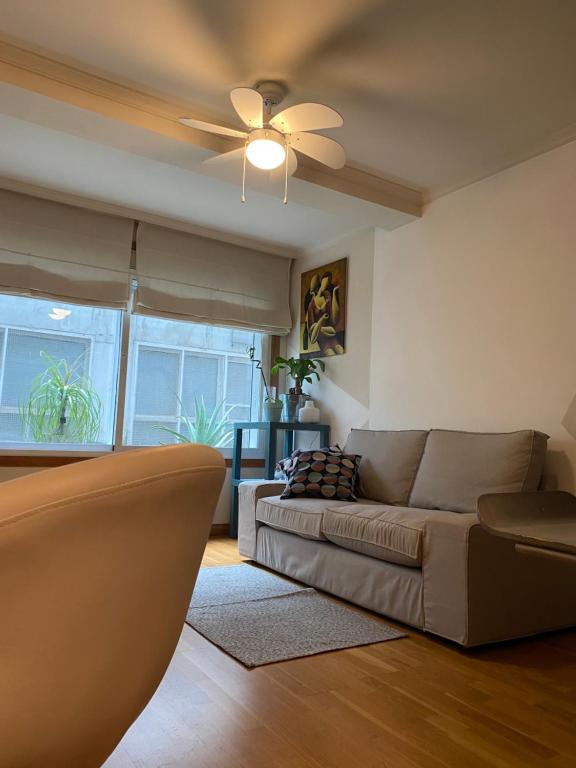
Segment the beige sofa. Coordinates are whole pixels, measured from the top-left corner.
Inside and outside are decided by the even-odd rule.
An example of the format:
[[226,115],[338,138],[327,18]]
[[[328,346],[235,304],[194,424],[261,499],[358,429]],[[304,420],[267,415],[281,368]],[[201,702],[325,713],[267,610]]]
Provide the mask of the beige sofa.
[[576,570],[570,564],[517,554],[513,542],[492,536],[480,526],[476,513],[477,499],[484,493],[535,491],[539,487],[544,467],[547,436],[534,430],[495,434],[446,431],[386,431],[352,430],[344,449],[361,455],[359,503],[348,503],[317,499],[279,499],[285,484],[274,481],[247,481],[239,486],[239,553],[279,572],[384,615],[469,647],[576,625]]

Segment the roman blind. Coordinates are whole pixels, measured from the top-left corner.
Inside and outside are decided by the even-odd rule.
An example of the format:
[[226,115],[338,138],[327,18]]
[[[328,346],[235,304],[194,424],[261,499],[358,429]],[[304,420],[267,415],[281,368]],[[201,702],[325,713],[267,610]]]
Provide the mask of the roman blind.
[[130,292],[130,261],[133,225],[132,221],[0,189],[0,291],[9,293],[117,308],[127,308]]
[[134,312],[226,326],[235,326],[280,335],[289,333],[291,326],[289,298],[290,259],[264,253],[247,248],[200,236],[143,223],[138,228],[136,263],[137,288]]

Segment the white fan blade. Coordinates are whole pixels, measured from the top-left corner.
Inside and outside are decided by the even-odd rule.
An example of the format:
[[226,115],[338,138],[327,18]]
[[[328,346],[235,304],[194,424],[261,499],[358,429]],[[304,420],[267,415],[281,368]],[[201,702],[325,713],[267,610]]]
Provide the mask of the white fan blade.
[[291,176],[293,175],[297,168],[298,162],[296,154],[292,148],[288,147],[287,151],[288,155],[288,175]]
[[[289,147],[287,148],[288,164],[288,176],[292,176],[296,170],[298,163],[296,153]],[[285,171],[285,166],[283,162],[280,166],[268,172],[270,180],[278,180],[284,179]]]
[[207,132],[239,138],[246,138],[247,134],[242,131],[221,126],[190,118],[180,118],[179,122],[189,127]]
[[327,137],[312,133],[298,132],[290,135],[290,144],[292,148],[334,169],[340,169],[345,165],[346,157],[343,147],[337,142]]
[[263,100],[261,94],[252,88],[241,87],[231,90],[230,97],[233,105],[236,111],[245,124],[250,128],[261,128],[263,125]]
[[203,165],[209,164],[214,165],[223,164],[232,161],[242,161],[244,150],[244,146],[237,149],[216,155],[203,161]]
[[322,104],[316,103],[302,103],[288,108],[273,117],[270,122],[270,125],[283,133],[291,133],[303,131],[340,127],[343,125],[343,119],[341,115],[333,109]]

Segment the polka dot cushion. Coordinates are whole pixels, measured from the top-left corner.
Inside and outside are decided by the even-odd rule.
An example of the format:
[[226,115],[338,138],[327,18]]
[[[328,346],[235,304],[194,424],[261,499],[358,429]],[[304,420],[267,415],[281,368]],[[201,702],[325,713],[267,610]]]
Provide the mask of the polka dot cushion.
[[361,456],[353,454],[346,454],[331,448],[323,448],[316,450],[305,450],[299,449],[293,452],[290,458],[283,460],[282,466],[287,478],[287,486],[281,496],[282,499],[302,497],[308,497],[330,499],[353,502],[357,501],[354,493]]

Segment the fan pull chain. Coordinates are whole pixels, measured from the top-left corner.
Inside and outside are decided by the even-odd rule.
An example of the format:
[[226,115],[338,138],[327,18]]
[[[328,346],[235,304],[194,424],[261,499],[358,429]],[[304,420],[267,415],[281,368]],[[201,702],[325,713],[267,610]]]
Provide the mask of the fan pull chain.
[[285,148],[286,151],[285,156],[285,175],[284,196],[283,203],[286,205],[288,201],[287,193],[288,189],[288,151],[289,147],[286,141]]
[[248,142],[246,141],[245,143],[243,157],[243,168],[242,183],[242,187],[241,202],[244,203],[246,202],[245,193],[246,166],[246,151]]

